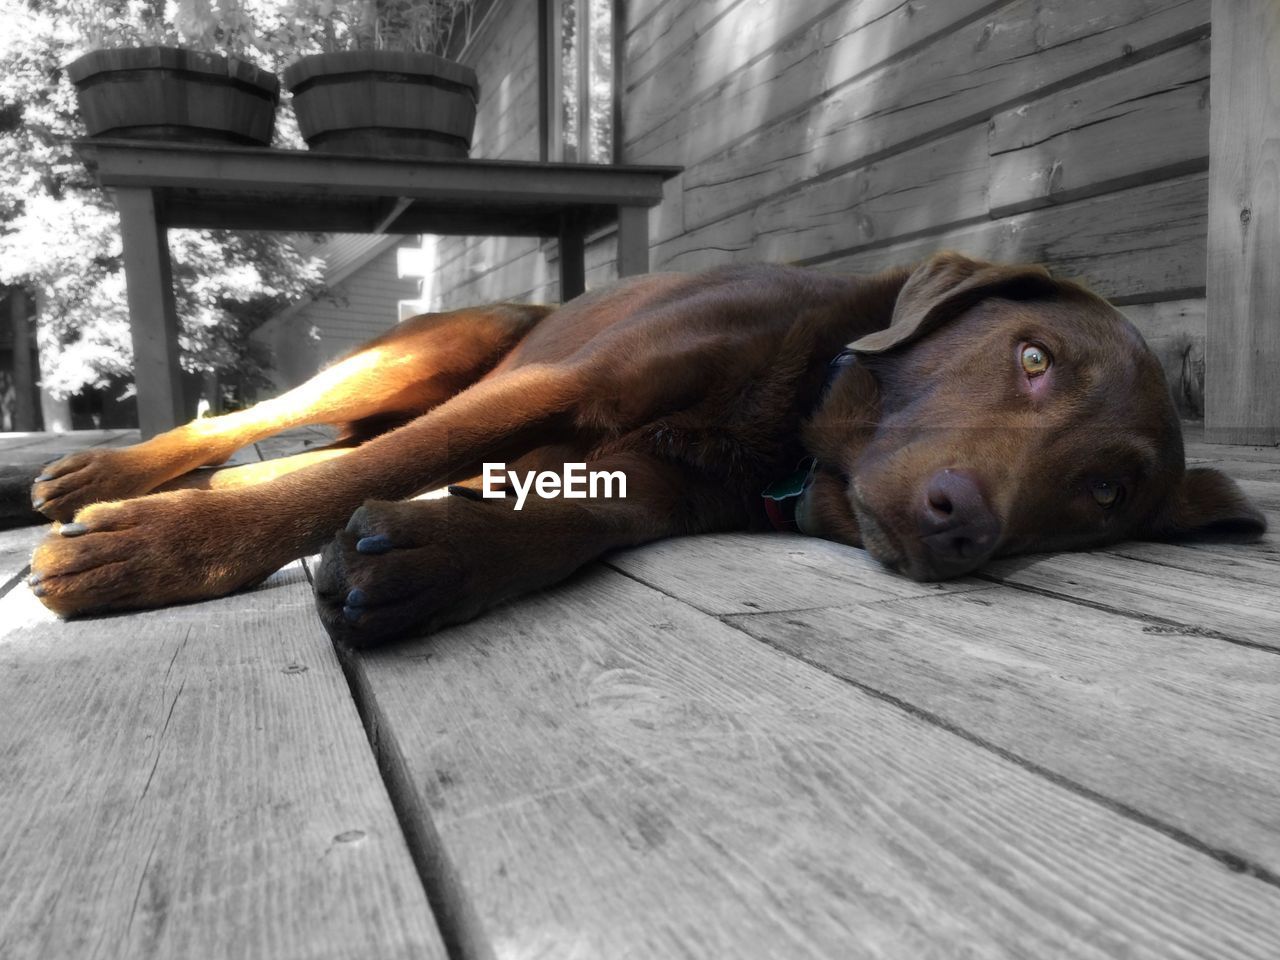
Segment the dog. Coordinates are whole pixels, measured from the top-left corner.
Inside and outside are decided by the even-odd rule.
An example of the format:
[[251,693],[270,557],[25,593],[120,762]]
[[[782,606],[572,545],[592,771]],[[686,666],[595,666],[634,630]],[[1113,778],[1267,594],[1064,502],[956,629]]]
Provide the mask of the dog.
[[[1230,479],[1212,469],[1186,468],[1180,427],[1160,366],[1135,329],[1104,299],[1035,265],[999,265],[945,252],[914,266],[856,278],[779,265],[739,265],[700,274],[654,274],[628,278],[555,307],[507,304],[416,317],[374,340],[288,393],[239,412],[194,422],[131,447],[75,453],[49,466],[32,485],[33,506],[58,523],[34,551],[30,585],[46,606],[63,616],[152,607],[220,596],[259,582],[291,559],[324,550],[314,581],[318,613],[332,637],[358,648],[470,619],[495,604],[554,583],[602,554],[666,537],[777,526],[865,548],[886,566],[916,580],[937,580],[973,572],[994,556],[1093,547],[1128,538],[1165,539],[1216,529],[1260,536],[1266,520]],[[625,481],[625,497],[500,496],[495,462],[513,477],[580,466]],[[340,437],[329,447],[274,461],[207,471],[241,446],[282,429],[312,423],[338,424]],[[405,499],[447,484],[453,496]]]

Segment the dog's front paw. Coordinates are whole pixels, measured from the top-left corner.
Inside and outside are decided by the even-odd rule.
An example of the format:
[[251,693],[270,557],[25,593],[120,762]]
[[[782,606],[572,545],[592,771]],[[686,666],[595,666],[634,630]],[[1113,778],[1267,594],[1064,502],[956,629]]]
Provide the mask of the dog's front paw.
[[333,638],[355,647],[366,647],[464,619],[468,584],[465,557],[457,545],[457,515],[467,502],[452,497],[445,500],[398,502],[369,501],[355,511],[348,524],[325,549],[315,579],[316,605],[323,624]]
[[46,466],[33,482],[31,493],[33,507],[50,519],[63,522],[71,521],[77,511],[91,504],[119,500],[146,493],[156,485],[154,469],[149,469],[145,459],[127,448],[119,450],[87,450],[68,455]]
[[79,511],[71,523],[57,524],[33,552],[29,582],[34,594],[51,610],[63,617],[111,611],[147,608],[219,596],[263,578],[278,566],[260,550],[244,544],[233,511],[217,504],[209,494],[183,491],[118,502],[97,503]]

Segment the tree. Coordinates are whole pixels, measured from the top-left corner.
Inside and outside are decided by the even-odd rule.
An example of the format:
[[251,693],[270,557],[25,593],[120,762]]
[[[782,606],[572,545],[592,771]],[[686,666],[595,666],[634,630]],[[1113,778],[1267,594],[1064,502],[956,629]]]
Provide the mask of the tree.
[[[34,290],[38,305],[38,337],[42,386],[56,396],[67,396],[90,386],[131,388],[132,359],[117,213],[68,144],[84,132],[77,113],[74,90],[65,75],[65,65],[94,46],[179,42],[163,0],[0,0],[0,284]],[[322,262],[301,256],[280,234],[174,229],[170,241],[181,325],[181,363],[186,370],[263,383],[264,359],[250,347],[249,334],[261,320],[289,302],[321,291]],[[249,13],[260,13],[264,22],[282,15],[269,0],[242,4]],[[266,69],[277,69],[272,52],[259,49],[252,54]],[[282,136],[298,140],[287,124]]]

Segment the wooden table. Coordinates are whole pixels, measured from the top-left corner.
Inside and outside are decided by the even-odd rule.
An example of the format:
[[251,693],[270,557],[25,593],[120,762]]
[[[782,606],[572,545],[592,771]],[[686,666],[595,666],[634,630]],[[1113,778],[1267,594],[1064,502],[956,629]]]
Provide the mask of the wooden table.
[[623,276],[647,272],[649,266],[648,209],[662,201],[663,183],[681,170],[673,167],[465,160],[360,158],[293,150],[94,139],[76,141],[76,150],[104,188],[113,190],[120,215],[134,352],[140,426],[144,437],[169,429],[185,418],[178,360],[177,323],[166,233],[169,227],[458,235],[548,236],[559,239],[561,297],[566,300],[583,291],[585,279],[585,237],[590,231],[618,223],[618,273]]

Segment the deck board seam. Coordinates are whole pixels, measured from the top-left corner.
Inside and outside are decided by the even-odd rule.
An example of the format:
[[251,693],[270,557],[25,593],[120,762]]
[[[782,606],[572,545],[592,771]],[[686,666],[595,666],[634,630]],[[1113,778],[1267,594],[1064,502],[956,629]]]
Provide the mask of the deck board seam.
[[999,757],[1033,775],[1044,778],[1055,785],[1139,825],[1163,834],[1178,843],[1214,860],[1230,871],[1248,876],[1280,889],[1280,874],[1235,853],[1212,845],[1189,832],[1098,791],[1012,751],[935,713],[888,692],[832,671],[820,663],[746,632],[729,619],[721,619],[723,623],[746,638],[797,660],[871,697],[896,708],[921,721],[933,725]]
[[1280,651],[1277,647],[1239,637],[1217,630],[1153,614],[1133,611],[1042,587],[1002,579],[994,575],[978,572],[976,576],[993,584],[1044,597],[1065,601],[1102,612],[1120,616],[1181,634],[1226,642],[1249,649],[1280,656]]
[[[913,601],[941,599],[949,597],[966,596],[995,589],[1001,584],[995,583],[983,585],[961,590],[939,591],[883,597],[850,602],[837,599],[829,603],[799,607],[758,609],[722,612],[701,611],[719,619],[728,618],[744,618],[805,613],[837,609],[854,609],[866,606],[874,606]],[[692,606],[688,601],[681,598],[673,598]]]
[[609,559],[601,562],[607,568],[674,601],[689,607],[705,615],[718,619],[723,615],[702,607],[685,598],[677,596],[658,585],[646,580],[635,574],[616,565]]
[[459,879],[460,875],[439,835],[430,811],[417,797],[407,760],[371,689],[364,680],[357,652],[334,643],[334,648],[375,760],[377,769],[439,931],[449,960],[494,960],[495,954],[476,909]]
[[0,599],[2,599],[14,588],[23,581],[30,571],[29,563],[0,585]]
[[[1280,874],[1230,851],[1212,845],[1192,834],[1018,754],[933,712],[885,691],[834,672],[821,663],[748,633],[735,621],[750,614],[717,614],[709,612],[607,562],[611,569],[678,602],[714,618],[750,642],[759,643],[789,658],[796,660],[865,694],[969,742],[1032,774],[1144,827],[1154,830],[1187,847],[1214,860],[1232,872],[1246,875],[1280,889]],[[1060,597],[1111,613],[1121,613],[1151,622],[1160,622],[1161,618],[1132,614],[1068,597]],[[1252,648],[1255,644],[1224,636],[1220,638]],[[994,585],[1021,587],[984,575]],[[1027,588],[1031,592],[1059,598],[1050,592]],[[1271,653],[1280,653],[1275,648],[1256,646]],[[1173,621],[1164,621],[1167,625],[1186,627]]]

